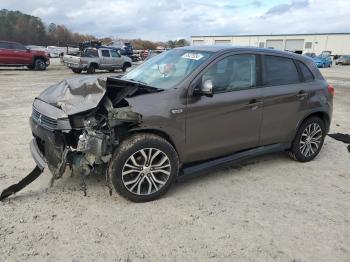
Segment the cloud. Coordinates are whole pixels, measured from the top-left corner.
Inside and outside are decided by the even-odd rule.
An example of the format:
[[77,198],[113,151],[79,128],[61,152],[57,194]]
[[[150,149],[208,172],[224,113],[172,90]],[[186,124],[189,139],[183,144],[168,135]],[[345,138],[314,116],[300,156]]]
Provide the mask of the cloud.
[[209,35],[295,33],[332,32],[345,32],[350,30],[350,0],[332,0],[330,9],[330,0],[274,0],[268,1],[254,0],[250,1],[240,0],[233,1],[229,0],[218,0],[214,1],[204,0],[158,0],[145,2],[144,0],[58,0],[33,0],[29,1],[19,0],[1,0],[1,8],[6,8],[12,10],[18,10],[41,17],[45,23],[65,24],[68,28],[76,32],[92,34],[101,37],[105,36],[127,38],[140,38],[154,40],[167,40],[185,36],[188,38],[192,35]]
[[284,14],[285,13],[289,11],[290,11],[303,8],[307,8],[309,5],[309,1],[307,0],[296,0],[294,1],[293,1],[289,4],[280,4],[273,7],[269,9],[266,13],[266,15]]
[[34,16],[37,16],[42,18],[46,17],[50,17],[56,12],[56,8],[54,7],[49,7],[45,8],[39,8],[35,9],[30,13]]

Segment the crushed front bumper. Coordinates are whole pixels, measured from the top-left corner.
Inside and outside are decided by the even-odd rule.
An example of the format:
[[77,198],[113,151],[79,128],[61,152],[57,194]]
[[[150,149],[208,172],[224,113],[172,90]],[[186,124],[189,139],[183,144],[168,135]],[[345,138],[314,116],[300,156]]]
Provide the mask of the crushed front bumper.
[[37,142],[35,138],[33,138],[30,143],[30,150],[32,157],[34,160],[37,166],[42,170],[47,167],[47,160],[42,153],[39,148]]

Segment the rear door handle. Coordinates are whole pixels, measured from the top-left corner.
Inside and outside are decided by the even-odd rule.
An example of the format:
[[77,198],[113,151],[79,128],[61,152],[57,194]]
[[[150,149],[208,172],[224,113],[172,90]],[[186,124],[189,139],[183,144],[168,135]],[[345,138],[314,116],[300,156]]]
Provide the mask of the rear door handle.
[[263,102],[256,99],[251,99],[249,102],[248,106],[252,109],[250,110],[255,110],[260,106],[264,103]]

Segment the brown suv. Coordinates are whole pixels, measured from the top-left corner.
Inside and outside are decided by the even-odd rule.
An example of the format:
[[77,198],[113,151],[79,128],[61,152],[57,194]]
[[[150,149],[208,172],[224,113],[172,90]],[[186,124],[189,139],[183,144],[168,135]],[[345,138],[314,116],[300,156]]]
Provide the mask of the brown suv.
[[40,171],[48,166],[55,179],[60,177],[68,165],[83,177],[93,172],[104,172],[108,182],[123,196],[133,201],[149,201],[157,198],[166,192],[177,177],[206,171],[245,158],[278,151],[288,151],[293,159],[303,162],[312,160],[320,151],[331,122],[334,89],[324,79],[311,59],[295,54],[268,49],[207,46],[198,47],[192,46],[170,50],[150,59],[121,78],[115,77],[104,78],[88,77],[66,80],[45,90],[33,103],[33,111],[30,122],[34,138],[31,143],[31,151]]

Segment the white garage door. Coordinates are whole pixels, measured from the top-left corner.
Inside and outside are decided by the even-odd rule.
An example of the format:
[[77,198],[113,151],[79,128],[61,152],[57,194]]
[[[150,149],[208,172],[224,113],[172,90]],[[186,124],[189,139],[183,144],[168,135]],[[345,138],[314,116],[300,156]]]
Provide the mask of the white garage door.
[[291,40],[286,40],[286,43],[285,50],[293,52],[298,51],[302,51],[303,49],[304,44],[304,40],[302,39],[289,39]]
[[204,40],[193,40],[193,45],[204,45]]
[[267,40],[266,42],[266,46],[267,48],[271,48],[281,50],[283,50],[283,40]]
[[215,40],[215,45],[230,45],[231,43],[231,41],[229,40]]

